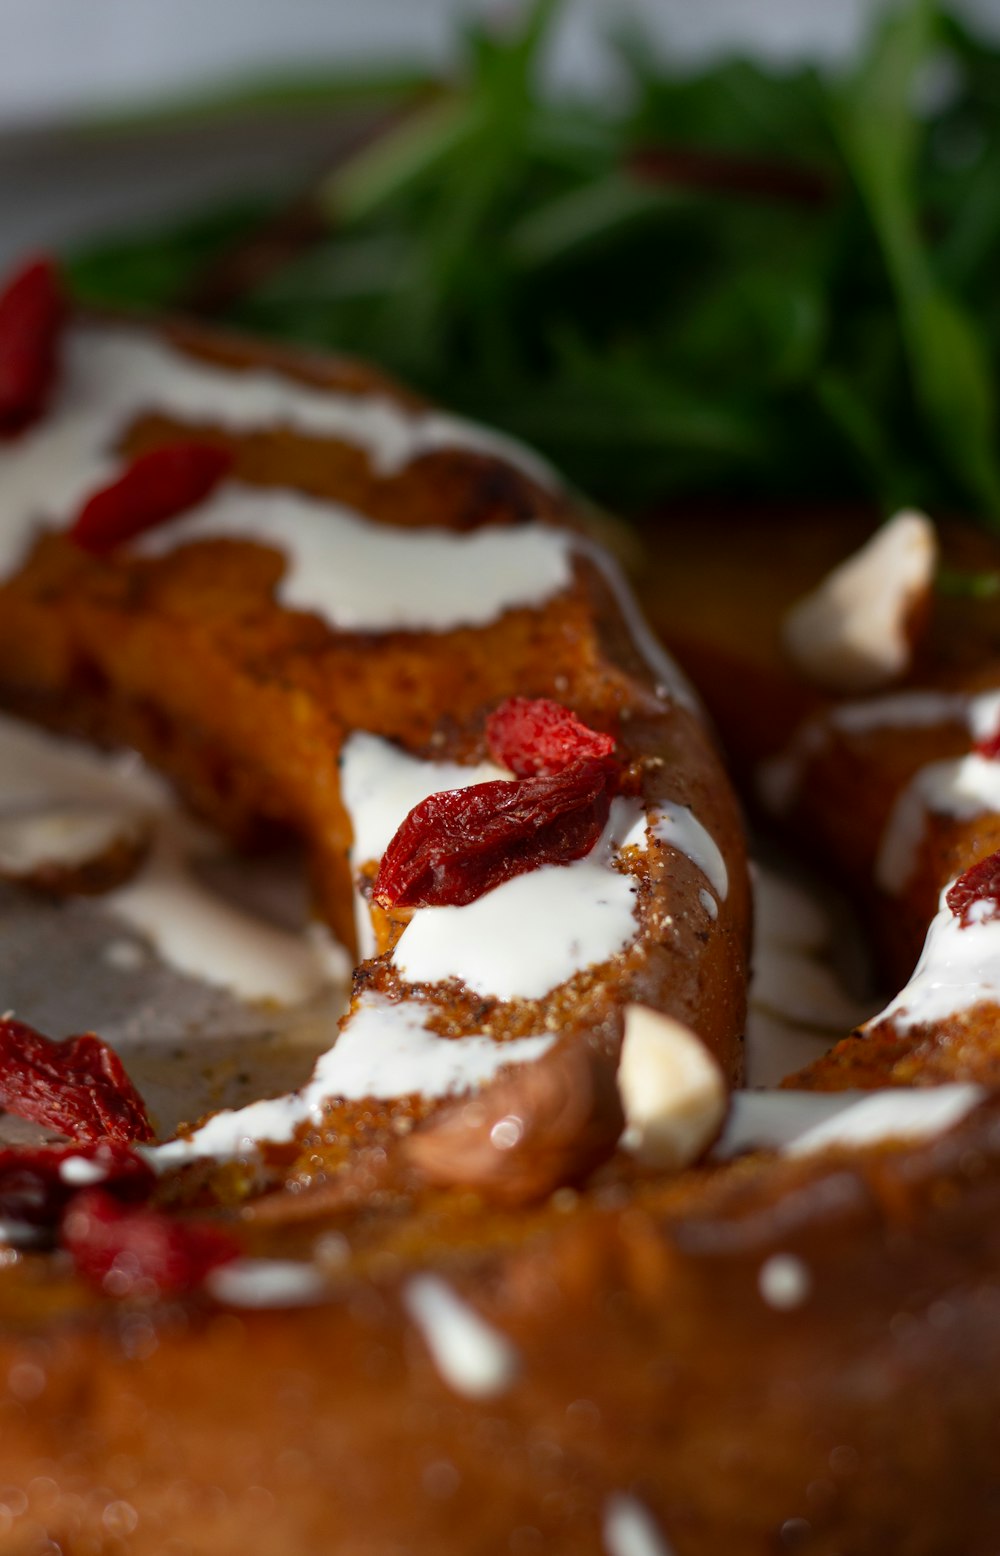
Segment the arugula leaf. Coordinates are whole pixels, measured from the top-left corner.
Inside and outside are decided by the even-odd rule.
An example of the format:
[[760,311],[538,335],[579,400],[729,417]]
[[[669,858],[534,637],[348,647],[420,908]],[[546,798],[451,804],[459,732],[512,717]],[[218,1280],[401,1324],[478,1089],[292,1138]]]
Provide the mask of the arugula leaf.
[[1000,527],[1000,466],[996,453],[996,402],[989,362],[969,317],[935,277],[920,230],[914,194],[914,179],[920,131],[913,104],[918,68],[928,59],[935,36],[934,14],[928,0],[919,0],[887,20],[870,56],[833,102],[833,121],[880,245],[899,308],[901,333],[912,372],[914,390],[931,433],[956,476],[984,508],[984,516]]
[[[1000,513],[994,401],[1000,349],[1000,292],[994,284],[1000,241],[1000,51],[918,0],[891,15],[847,80],[804,69],[780,73],[737,59],[679,77],[636,31],[615,44],[624,90],[614,101],[546,96],[539,77],[559,7],[546,0],[526,12],[463,28],[449,82],[400,76],[383,134],[328,173],[314,189],[310,248],[282,250],[283,269],[234,268],[256,281],[222,291],[224,321],[294,341],[369,355],[438,399],[530,439],[605,504],[630,508],[689,493],[853,498],[969,510],[993,523]],[[75,258],[73,279],[88,300],[163,308],[198,295],[197,277],[268,245],[277,211],[237,206],[202,220],[177,222],[160,235],[110,240]],[[952,88],[913,114],[913,92],[944,46]]]

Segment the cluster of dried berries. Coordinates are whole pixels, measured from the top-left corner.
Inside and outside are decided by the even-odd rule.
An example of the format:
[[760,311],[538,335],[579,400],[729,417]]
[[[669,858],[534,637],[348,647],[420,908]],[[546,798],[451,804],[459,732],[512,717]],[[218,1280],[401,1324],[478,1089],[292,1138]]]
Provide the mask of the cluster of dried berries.
[[151,1168],[132,1147],[153,1137],[144,1102],[115,1053],[92,1033],[56,1043],[23,1023],[6,1018],[0,1021],[0,1104],[5,1110],[63,1134],[74,1142],[71,1146],[0,1149],[0,1217],[53,1234],[71,1254],[78,1273],[112,1296],[172,1295],[198,1287],[210,1269],[238,1255],[238,1244],[221,1229],[171,1216],[145,1205],[157,1181]]
[[[81,548],[97,554],[108,552],[139,534],[182,513],[204,499],[231,468],[232,456],[227,450],[201,441],[177,441],[135,458],[117,480],[90,496],[68,533]],[[45,407],[55,381],[58,365],[58,346],[66,311],[55,264],[43,256],[21,267],[0,293],[0,433],[15,433],[35,419]]]
[[606,824],[618,773],[612,737],[590,729],[569,710],[548,699],[509,698],[487,721],[487,740],[492,757],[515,773],[515,781],[499,780],[433,794],[412,809],[401,824],[383,856],[374,885],[374,900],[383,907],[465,906],[514,876],[551,864],[563,864],[584,856],[594,847]]
[[0,1020],[0,1107],[81,1143],[108,1140],[121,1144],[151,1140],[153,1133],[144,1105],[115,1052],[93,1034],[72,1037],[58,1044],[11,1017]]
[[1000,725],[996,730],[976,743],[973,748],[974,753],[987,760],[1000,760]]

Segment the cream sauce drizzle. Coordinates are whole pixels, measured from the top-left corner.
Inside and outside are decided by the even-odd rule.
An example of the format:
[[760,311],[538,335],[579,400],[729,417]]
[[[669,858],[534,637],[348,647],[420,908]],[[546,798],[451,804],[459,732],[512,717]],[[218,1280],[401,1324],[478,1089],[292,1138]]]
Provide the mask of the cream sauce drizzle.
[[[332,966],[342,979],[350,972],[345,953],[332,963],[328,944],[281,930],[218,896],[197,878],[193,865],[220,847],[217,842],[178,811],[166,787],[132,755],[106,756],[0,715],[0,815],[9,820],[23,812],[26,823],[73,805],[96,806],[133,823],[137,818],[153,827],[154,841],[148,857],[131,881],[100,898],[100,906],[117,920],[147,937],[162,958],[182,973],[228,989],[240,997],[294,1003],[308,998],[329,980]],[[67,850],[65,863],[75,863],[73,849]],[[64,862],[49,849],[48,862]]]
[[277,598],[286,608],[315,613],[336,629],[361,632],[444,631],[490,623],[510,608],[538,606],[571,584],[571,535],[539,524],[502,528],[486,527],[466,533],[422,527],[409,529],[376,524],[334,502],[314,499],[290,490],[256,488],[229,481],[198,507],[143,537],[131,549],[141,556],[162,556],[183,545],[214,540],[253,542],[283,554],[286,568],[277,586]]
[[555,1040],[555,1034],[547,1033],[500,1043],[485,1035],[448,1039],[429,1030],[425,1023],[432,1009],[416,1002],[393,1003],[376,994],[365,994],[355,1003],[332,1047],[318,1059],[310,1082],[303,1090],[216,1114],[191,1136],[151,1149],[148,1156],[160,1170],[205,1158],[230,1159],[252,1153],[258,1141],[288,1142],[302,1123],[319,1121],[329,1100],[389,1099],[415,1093],[430,1100],[475,1090],[508,1065],[539,1059]]
[[941,892],[938,911],[929,927],[923,950],[911,979],[882,1012],[869,1023],[870,1028],[889,1020],[900,1030],[946,1020],[983,1002],[1000,1004],[1000,919],[987,917],[991,904],[979,904],[971,910],[971,922],[963,923],[952,913],[945,899],[950,886]]
[[403,1303],[424,1340],[442,1378],[456,1392],[470,1398],[490,1398],[505,1392],[515,1381],[520,1365],[517,1352],[508,1339],[490,1325],[464,1301],[446,1281],[434,1274],[422,1273],[410,1278],[403,1287]]
[[411,755],[393,742],[366,732],[356,732],[345,741],[340,756],[341,791],[343,803],[351,819],[353,833],[352,860],[358,866],[380,860],[397,829],[411,809],[433,793],[499,779],[511,780],[510,772],[489,762],[470,765],[431,761]]
[[956,1084],[922,1089],[888,1088],[880,1091],[824,1093],[784,1090],[734,1093],[725,1127],[711,1159],[725,1161],[751,1150],[773,1150],[794,1155],[805,1155],[835,1146],[864,1146],[891,1140],[931,1138],[955,1125],[987,1095],[978,1085]]
[[828,746],[833,730],[850,735],[860,735],[882,729],[924,728],[951,722],[962,722],[967,716],[969,699],[965,694],[928,691],[905,691],[882,696],[841,703],[802,725],[784,752],[762,763],[757,775],[758,790],[765,805],[777,815],[787,811],[794,802],[808,766]]
[[649,1509],[632,1494],[614,1493],[605,1502],[603,1524],[603,1543],[607,1556],[673,1556],[673,1550],[661,1533]]
[[687,857],[706,878],[719,898],[725,902],[729,885],[727,866],[721,852],[712,836],[689,808],[676,802],[665,805],[661,804],[651,820],[650,829],[657,838],[669,844]]
[[221,1265],[208,1274],[205,1284],[213,1298],[224,1305],[250,1309],[273,1309],[309,1306],[319,1303],[328,1295],[329,1286],[321,1270],[309,1263],[282,1259],[240,1258]]
[[453,447],[507,457],[542,484],[553,485],[553,473],[540,458],[510,439],[435,410],[411,411],[382,394],[354,394],[308,385],[268,369],[235,370],[187,356],[153,333],[125,325],[80,325],[71,330],[65,344],[58,391],[47,419],[4,449],[0,461],[0,499],[5,519],[0,538],[0,573],[17,564],[39,521],[67,522],[91,491],[113,477],[118,466],[112,450],[119,436],[143,413],[161,413],[184,423],[207,423],[238,431],[270,430],[284,426],[313,437],[343,439],[365,449],[377,474],[391,475],[422,454]]

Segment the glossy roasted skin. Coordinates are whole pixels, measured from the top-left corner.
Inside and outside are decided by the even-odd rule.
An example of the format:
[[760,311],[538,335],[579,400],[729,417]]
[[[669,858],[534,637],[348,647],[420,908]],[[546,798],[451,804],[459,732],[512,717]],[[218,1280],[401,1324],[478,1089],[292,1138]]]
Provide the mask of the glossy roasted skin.
[[[339,796],[338,758],[345,732],[364,728],[421,755],[471,761],[484,758],[486,716],[510,694],[556,697],[596,727],[614,729],[635,790],[651,802],[661,795],[694,807],[728,862],[733,887],[716,923],[698,903],[699,874],[689,860],[665,846],[652,851],[639,940],[627,968],[602,967],[563,1003],[558,1018],[586,1024],[629,998],[644,999],[694,1025],[734,1083],[741,1075],[748,895],[740,821],[714,745],[698,717],[656,690],[656,675],[641,656],[601,572],[587,554],[578,557],[573,586],[541,607],[510,609],[493,624],[444,632],[335,632],[316,616],[282,608],[273,596],[284,562],[275,550],[226,540],[192,544],[157,560],[89,556],[60,534],[43,534],[21,572],[0,589],[0,699],[11,709],[107,743],[133,745],[174,779],[191,806],[240,841],[253,842],[272,829],[295,831],[307,844],[317,909],[347,945],[354,944],[349,821]],[[578,522],[570,506],[497,458],[458,450],[427,454],[393,477],[376,476],[358,448],[281,431],[239,436],[147,419],[121,431],[124,454],[182,435],[224,442],[234,456],[233,474],[252,485],[286,486],[348,504],[380,523],[461,529],[537,520],[566,528]],[[265,364],[332,388],[399,393],[357,365],[322,365],[178,329],[171,336],[178,347],[233,366]]]
[[[636,1496],[678,1556],[767,1556],[790,1549],[820,1556],[988,1556],[1000,1538],[995,1431],[1000,1404],[1000,1221],[1000,1122],[992,1101],[935,1144],[792,1159],[762,1155],[659,1179],[618,1152],[571,1190],[511,1209],[480,1193],[437,1188],[384,1142],[415,1118],[408,1102],[359,1119],[332,1111],[297,1163],[306,1191],[282,1190],[225,1214],[251,1254],[314,1260],[329,1276],[326,1301],[281,1312],[230,1312],[201,1296],[169,1304],[116,1303],[89,1294],[49,1257],[28,1254],[0,1272],[0,1412],[5,1480],[22,1493],[0,1549],[31,1556],[48,1536],[75,1556],[269,1556],[284,1550],[338,1556],[610,1556],[603,1526],[614,1497]],[[665,843],[650,847],[634,950],[566,986],[547,1006],[566,1041],[592,1044],[600,1083],[627,998],[668,1010],[695,1027],[735,1076],[747,911],[739,821],[711,742],[692,713],[662,700],[599,573],[581,561],[573,593],[540,611],[513,611],[495,629],[353,642],[272,606],[278,558],[254,548],[212,546],[160,562],[97,564],[45,539],[0,612],[0,664],[10,705],[101,737],[132,740],[168,770],[197,807],[245,837],[263,820],[299,830],[312,846],[318,898],[336,926],[347,923],[346,819],[336,797],[336,751],[344,728],[378,729],[415,750],[481,757],[484,719],[508,693],[557,695],[597,728],[614,727],[641,792],[688,803],[720,842],[733,886],[717,925],[698,907],[699,872]],[[247,479],[299,478],[390,522],[509,522],[551,502],[516,474],[470,455],[434,455],[392,482],[375,481],[356,452],[280,435],[241,441],[235,456]],[[507,1390],[477,1401],[448,1387],[405,1309],[406,1282],[417,1270],[437,1272],[516,1348],[517,1373]],[[512,1036],[541,1012],[482,1008],[457,993],[448,1012],[455,1032],[493,1021]],[[773,1257],[801,1260],[806,1286],[787,1310],[766,1301],[762,1272]],[[748,673],[739,723],[796,717],[762,708]],[[376,960],[358,982],[387,987],[393,973]],[[597,1105],[581,1115],[602,1139],[604,1111]],[[242,1204],[248,1184],[234,1181],[227,1199]],[[133,443],[174,429],[147,425]]]
[[[468,1197],[442,1196],[407,1218],[376,1210],[326,1225],[349,1233],[351,1256],[331,1265],[331,1301],[299,1312],[225,1313],[201,1304],[154,1309],[89,1301],[31,1264],[5,1272],[6,1318],[0,1358],[10,1383],[0,1402],[7,1483],[25,1489],[25,1510],[2,1549],[27,1554],[39,1529],[75,1552],[268,1556],[278,1550],[453,1556],[532,1548],[600,1556],[606,1501],[626,1488],[641,1498],[680,1556],[755,1556],[790,1549],[823,1555],[986,1556],[997,1540],[998,1223],[1000,1122],[994,1102],[935,1145],[829,1156],[809,1163],[752,1159],[715,1174],[600,1188],[530,1213],[487,1213]],[[443,1382],[400,1302],[406,1273],[433,1267],[517,1346],[520,1370],[508,1391],[480,1403],[457,1395]],[[761,1271],[774,1255],[802,1260],[809,1286],[799,1306],[782,1312],[763,1300]],[[266,1247],[294,1253],[302,1241],[270,1234]]]

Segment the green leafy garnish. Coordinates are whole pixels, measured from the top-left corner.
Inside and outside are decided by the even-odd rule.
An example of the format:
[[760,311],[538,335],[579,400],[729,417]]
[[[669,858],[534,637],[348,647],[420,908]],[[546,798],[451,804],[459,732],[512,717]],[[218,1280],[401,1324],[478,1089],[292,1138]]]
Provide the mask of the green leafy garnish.
[[[920,0],[893,11],[872,36],[863,60],[838,78],[808,68],[777,74],[741,60],[680,77],[635,32],[613,43],[626,88],[619,101],[567,101],[542,92],[540,78],[556,4],[543,0],[517,25],[466,27],[452,80],[372,77],[393,117],[375,138],[322,179],[309,198],[308,238],[264,272],[245,262],[282,213],[244,206],[149,238],[109,240],[74,259],[73,279],[85,300],[160,308],[210,299],[224,321],[286,339],[368,355],[440,400],[531,440],[594,496],[621,509],[697,493],[875,499],[886,508],[904,503],[959,510],[1000,526],[996,389],[1000,342],[1000,54]],[[948,92],[926,93],[943,69]],[[240,284],[204,287],[206,273]]]

